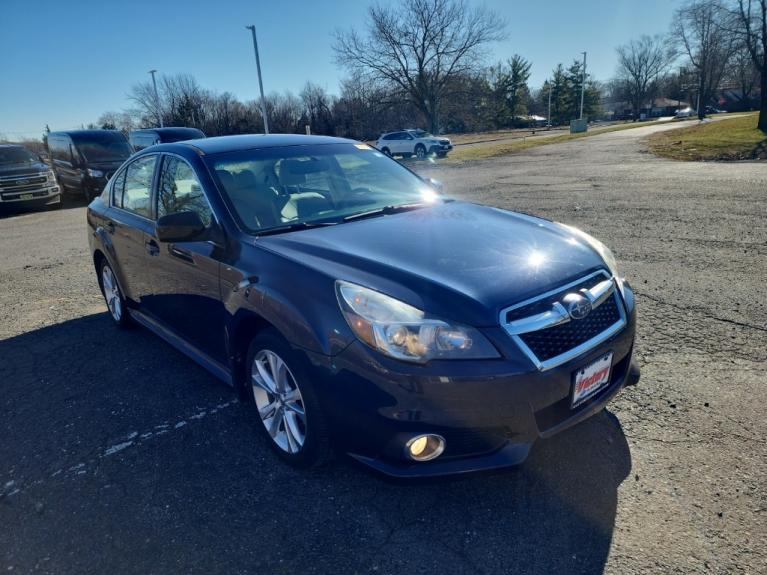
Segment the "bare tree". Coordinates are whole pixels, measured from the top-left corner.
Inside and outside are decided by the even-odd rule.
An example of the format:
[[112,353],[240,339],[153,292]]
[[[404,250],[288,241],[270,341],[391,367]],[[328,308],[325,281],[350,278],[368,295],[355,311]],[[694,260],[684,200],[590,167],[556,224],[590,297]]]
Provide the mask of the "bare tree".
[[676,11],[672,27],[672,35],[684,52],[697,73],[698,95],[699,103],[697,112],[700,119],[705,118],[705,106],[720,84],[728,63],[736,47],[736,39],[730,30],[729,13],[718,0],[694,0]]
[[463,0],[402,0],[397,6],[375,5],[368,10],[368,28],[364,37],[354,30],[337,32],[334,47],[337,62],[355,72],[367,74],[370,78],[396,85],[404,91],[414,106],[424,115],[432,132],[439,131],[440,104],[449,93],[450,79],[473,72],[481,65],[487,44],[504,38],[505,24],[497,14],[482,7],[468,8]]
[[760,110],[758,128],[767,133],[767,0],[738,0],[737,15],[745,45],[750,55],[754,65],[760,73],[760,87],[761,91]]
[[638,39],[631,40],[628,44],[617,47],[618,61],[617,80],[623,94],[630,101],[635,119],[638,118],[640,108],[653,91],[653,87],[669,66],[673,58],[673,54],[663,37],[643,35]]

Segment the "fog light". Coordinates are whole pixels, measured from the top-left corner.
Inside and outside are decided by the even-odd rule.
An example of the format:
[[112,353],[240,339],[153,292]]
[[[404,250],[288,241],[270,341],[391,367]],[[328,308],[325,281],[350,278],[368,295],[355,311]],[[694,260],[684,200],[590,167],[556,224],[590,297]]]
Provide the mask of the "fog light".
[[436,458],[443,453],[445,446],[445,441],[443,437],[435,434],[424,434],[412,438],[406,443],[405,450],[407,456],[416,461],[428,461]]

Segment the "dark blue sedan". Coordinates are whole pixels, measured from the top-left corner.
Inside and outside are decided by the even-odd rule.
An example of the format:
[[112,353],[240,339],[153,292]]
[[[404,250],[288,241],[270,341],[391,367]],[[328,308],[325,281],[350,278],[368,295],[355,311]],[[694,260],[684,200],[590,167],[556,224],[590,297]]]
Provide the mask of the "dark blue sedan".
[[624,385],[636,383],[640,373],[632,361],[636,316],[632,289],[617,271],[614,256],[602,243],[577,229],[535,217],[445,198],[436,182],[423,179],[370,146],[345,139],[294,135],[252,135],[204,139],[149,147],[127,160],[88,208],[89,242],[98,279],[112,318],[121,327],[136,323],[148,328],[239,391],[250,402],[274,451],[290,464],[307,468],[325,462],[335,448],[389,475],[426,476],[521,464],[536,439],[557,433],[599,411]]

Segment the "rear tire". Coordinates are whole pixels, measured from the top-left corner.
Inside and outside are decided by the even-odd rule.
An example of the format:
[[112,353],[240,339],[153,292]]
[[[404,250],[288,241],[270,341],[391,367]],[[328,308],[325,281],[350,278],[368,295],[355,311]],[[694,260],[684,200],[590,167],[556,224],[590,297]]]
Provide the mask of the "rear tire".
[[257,420],[255,424],[279,457],[292,466],[300,468],[318,467],[328,461],[331,455],[330,439],[326,417],[309,374],[306,362],[275,329],[269,328],[256,335],[250,344],[247,356],[245,387],[248,391],[254,405],[254,413]]
[[388,147],[385,147],[381,149],[382,153],[390,157],[392,157],[392,155]]
[[426,150],[425,146],[421,144],[417,144],[414,151],[416,156],[419,160],[422,160],[426,158]]

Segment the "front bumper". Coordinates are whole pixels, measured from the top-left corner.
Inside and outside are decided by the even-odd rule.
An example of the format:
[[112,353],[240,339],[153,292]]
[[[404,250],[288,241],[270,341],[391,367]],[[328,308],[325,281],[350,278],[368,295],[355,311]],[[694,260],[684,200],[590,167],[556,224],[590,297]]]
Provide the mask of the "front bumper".
[[448,144],[444,145],[432,145],[429,149],[428,154],[433,155],[431,154],[444,155],[454,148],[453,147],[452,144]]
[[21,192],[4,192],[0,193],[0,205],[25,205],[29,204],[40,205],[51,205],[59,203],[61,194],[59,186],[53,186],[32,190],[28,190]]
[[[636,315],[633,306],[628,310],[626,326],[607,340],[579,356],[553,369],[539,371],[526,359],[503,351],[504,359],[476,361],[444,361],[421,365],[406,364],[383,357],[358,341],[333,358],[312,357],[317,382],[337,443],[356,459],[388,475],[398,477],[424,477],[500,468],[523,463],[538,437],[549,437],[586,419],[602,409],[625,386],[639,382],[639,370],[632,360]],[[573,372],[608,352],[614,352],[610,383],[595,395],[575,408],[569,407]],[[445,454],[434,460],[416,463],[405,457],[404,445],[413,435],[434,432],[446,438]],[[510,341],[506,334],[484,330],[496,342]]]

